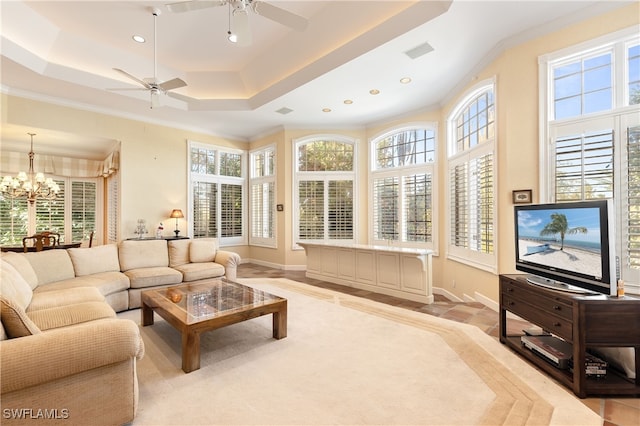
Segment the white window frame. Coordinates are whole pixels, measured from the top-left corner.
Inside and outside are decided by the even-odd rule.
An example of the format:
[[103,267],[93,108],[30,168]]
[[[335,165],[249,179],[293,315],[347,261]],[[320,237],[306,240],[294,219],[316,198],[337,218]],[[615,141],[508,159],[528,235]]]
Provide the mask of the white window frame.
[[[276,179],[277,175],[276,146],[277,145],[273,144],[250,151],[249,158],[250,168],[249,179],[249,195],[250,200],[249,211],[249,245],[258,246],[273,248],[277,248],[277,220],[276,211],[277,189]],[[270,214],[273,218],[272,228],[270,232],[273,237],[253,236],[254,222],[256,219],[254,216],[254,208],[253,189],[254,185],[260,185],[262,186],[272,184],[274,188],[273,201],[271,204],[263,203],[261,207],[262,212],[260,222],[264,224]],[[254,176],[256,155],[266,155],[270,152],[273,153],[274,172],[270,175]]]
[[[218,224],[216,237],[220,247],[242,245],[247,245],[248,240],[247,223],[247,201],[248,197],[246,173],[247,169],[247,151],[203,143],[188,140],[187,146],[188,194],[188,217],[194,218],[194,207],[193,184],[196,182],[204,182],[216,184],[218,186],[217,209],[216,207],[217,216],[216,220]],[[222,237],[220,233],[221,197],[220,187],[224,184],[240,185],[242,188],[242,202],[243,204],[241,214],[242,232],[242,236],[226,237]],[[191,152],[192,148],[199,148],[216,151],[216,175],[191,172],[192,163],[191,158]],[[220,153],[240,154],[241,158],[241,177],[220,176],[220,169]],[[189,232],[189,237],[194,238],[194,221],[190,220]]]
[[[626,128],[640,124],[640,105],[629,105],[628,47],[640,43],[640,26],[634,26],[591,40],[550,53],[539,57],[539,120],[540,138],[539,149],[541,173],[540,178],[540,202],[555,202],[555,182],[554,149],[556,138],[570,135],[579,135],[594,131],[613,129],[614,139],[614,209],[616,213],[616,249],[620,262],[621,277],[626,281],[625,286],[628,293],[640,294],[640,270],[626,267],[625,201],[628,195],[625,190],[626,169]],[[553,120],[553,68],[560,64],[576,60],[606,50],[611,51],[613,56],[613,101],[611,110],[558,120]]]
[[[73,182],[87,182],[94,183],[96,188],[95,197],[95,227],[96,235],[100,235],[103,228],[103,191],[102,178],[89,178],[61,177],[53,175],[48,175],[45,177],[50,177],[56,181],[62,181],[64,189],[64,194],[62,199],[58,198],[57,202],[62,202],[64,211],[64,231],[61,235],[61,241],[66,242],[81,242],[72,240],[72,192],[71,188]],[[27,235],[32,235],[38,232],[36,221],[36,210],[37,204],[42,201],[36,200],[33,205],[27,202]],[[24,235],[19,236],[14,236],[15,239],[14,244],[22,244],[21,240]]]
[[[332,240],[328,238],[327,226],[328,222],[325,217],[325,239],[321,240],[304,240],[307,242],[330,242],[353,243],[358,241],[358,228],[357,224],[358,220],[356,212],[358,211],[358,191],[357,176],[358,140],[343,135],[329,134],[316,134],[292,140],[293,147],[292,164],[292,213],[293,217],[292,224],[293,227],[292,232],[293,239],[292,244],[292,250],[302,250],[304,248],[296,243],[300,241],[299,234],[299,204],[298,189],[300,181],[313,180],[321,180],[325,182],[333,181],[350,180],[353,182],[353,239]],[[316,172],[298,171],[298,163],[297,159],[299,146],[319,140],[327,140],[349,144],[353,145],[353,170],[350,172],[334,171],[322,172]],[[325,211],[327,211],[328,197],[325,197]]]
[[[447,161],[446,202],[447,209],[446,226],[446,255],[447,259],[468,265],[497,275],[498,269],[499,238],[498,231],[498,184],[497,171],[498,155],[497,151],[498,141],[498,103],[496,78],[492,77],[479,82],[466,91],[447,117],[447,151],[448,157]],[[451,243],[451,228],[452,213],[450,208],[451,202],[451,181],[450,176],[451,170],[460,164],[482,157],[491,153],[493,164],[493,179],[492,183],[493,191],[493,219],[492,223],[493,235],[493,253],[486,253],[457,246]],[[488,90],[492,90],[494,102],[494,135],[493,140],[489,140],[458,152],[457,146],[456,119],[458,115],[468,107],[470,102],[480,95]]]
[[[438,158],[438,141],[439,135],[437,122],[414,122],[387,129],[369,139],[369,182],[368,193],[370,218],[368,232],[370,244],[392,244],[403,247],[429,249],[437,256],[438,240],[438,208],[437,204],[438,196],[438,172],[437,168]],[[414,130],[429,130],[434,132],[434,161],[430,163],[423,163],[391,168],[376,169],[376,146],[379,141],[395,134]],[[431,196],[432,216],[431,242],[412,242],[404,240],[406,224],[404,220],[405,214],[404,178],[420,174],[430,174],[432,190]],[[376,200],[374,194],[374,181],[382,178],[394,177],[399,179],[398,216],[400,218],[398,234],[401,240],[387,241],[376,238],[374,218]]]

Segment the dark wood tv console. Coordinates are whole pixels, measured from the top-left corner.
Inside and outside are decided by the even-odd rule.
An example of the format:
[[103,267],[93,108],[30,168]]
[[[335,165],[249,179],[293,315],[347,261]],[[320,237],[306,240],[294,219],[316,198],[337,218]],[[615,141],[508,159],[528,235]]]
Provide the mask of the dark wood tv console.
[[[500,292],[500,318],[499,323],[500,341],[561,383],[572,389],[578,397],[616,395],[640,396],[640,298],[626,296],[618,298],[601,295],[588,296],[569,293],[545,288],[528,283],[524,274],[512,274],[499,276]],[[574,368],[572,372],[566,369],[559,369],[522,345],[520,339],[523,333],[514,335],[507,335],[507,311],[547,331],[573,345],[573,358],[575,366],[584,365],[587,349],[601,347],[634,347],[636,379],[633,380],[609,368],[605,378],[587,378],[584,368]]]

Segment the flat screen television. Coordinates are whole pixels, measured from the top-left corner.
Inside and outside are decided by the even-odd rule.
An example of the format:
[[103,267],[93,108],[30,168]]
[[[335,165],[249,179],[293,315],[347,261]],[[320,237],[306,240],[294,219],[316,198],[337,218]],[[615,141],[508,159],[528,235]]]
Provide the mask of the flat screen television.
[[578,293],[598,293],[616,296],[616,284],[617,280],[615,246],[613,205],[611,200],[599,200],[548,204],[515,205],[515,242],[516,270],[531,274],[527,279],[532,283],[560,290]]

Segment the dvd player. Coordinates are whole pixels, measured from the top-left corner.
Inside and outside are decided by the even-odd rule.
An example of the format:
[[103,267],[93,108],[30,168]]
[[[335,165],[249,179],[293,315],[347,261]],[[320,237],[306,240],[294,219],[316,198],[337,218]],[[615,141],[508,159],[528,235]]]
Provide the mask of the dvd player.
[[530,336],[526,335],[521,337],[521,341],[524,346],[538,354],[560,369],[568,369],[570,366],[570,361],[572,358],[573,346],[561,339],[551,336]]

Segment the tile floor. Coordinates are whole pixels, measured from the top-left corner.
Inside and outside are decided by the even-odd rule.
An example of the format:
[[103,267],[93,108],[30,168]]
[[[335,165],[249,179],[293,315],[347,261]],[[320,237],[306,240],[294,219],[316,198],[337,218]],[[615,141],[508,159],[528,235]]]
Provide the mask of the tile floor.
[[[442,296],[435,295],[435,303],[427,305],[399,298],[374,293],[369,291],[356,289],[319,280],[306,278],[304,271],[285,271],[248,263],[238,266],[238,278],[285,278],[362,297],[384,303],[456,321],[472,324],[477,326],[493,337],[498,338],[499,334],[498,325],[498,313],[480,303],[468,303],[452,302]],[[586,398],[581,401],[602,417],[603,426],[640,425],[640,398]],[[521,327],[513,321],[509,321],[510,326]]]

